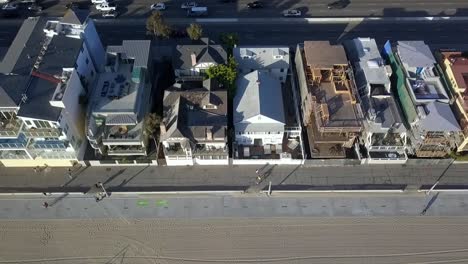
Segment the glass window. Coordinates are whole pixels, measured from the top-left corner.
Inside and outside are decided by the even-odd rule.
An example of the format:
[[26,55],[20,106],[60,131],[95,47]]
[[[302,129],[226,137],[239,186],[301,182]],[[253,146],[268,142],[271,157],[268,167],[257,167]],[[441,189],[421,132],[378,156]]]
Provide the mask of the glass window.
[[89,59],[87,57],[86,59],[86,63],[88,66],[89,63]]
[[32,124],[30,120],[25,120],[25,123],[29,126],[33,125]]

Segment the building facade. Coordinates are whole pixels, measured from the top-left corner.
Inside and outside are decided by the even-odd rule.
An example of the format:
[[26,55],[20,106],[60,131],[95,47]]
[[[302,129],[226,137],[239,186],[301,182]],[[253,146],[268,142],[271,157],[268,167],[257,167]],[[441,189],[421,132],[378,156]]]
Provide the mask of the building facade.
[[233,55],[235,60],[238,65],[238,72],[241,74],[247,74],[256,70],[268,71],[270,75],[282,83],[286,82],[289,71],[290,57],[289,47],[252,47],[242,46],[233,48]]
[[107,46],[103,71],[99,73],[89,105],[86,132],[87,138],[96,155],[101,158],[110,157],[130,158],[134,156],[147,156],[148,138],[145,117],[150,110],[151,98],[152,69],[151,64],[151,42],[144,40],[126,40],[119,46]]
[[405,163],[407,159],[406,151],[407,137],[407,132],[397,104],[392,94],[389,76],[391,76],[391,70],[390,66],[386,66],[374,39],[368,38],[356,38],[345,43],[345,45],[348,57],[353,66],[356,86],[359,94],[360,104],[365,117],[364,128],[362,139],[366,150],[366,155],[369,162],[374,163]]
[[160,129],[161,133],[161,140],[167,165],[229,165],[228,155],[229,151],[227,140],[227,110],[228,104],[227,91],[221,88],[215,80],[208,79],[202,82],[200,81],[190,87],[178,84],[165,91],[164,98],[164,114]]
[[453,96],[452,104],[455,111],[454,111],[461,127],[462,133],[462,139],[457,148],[457,152],[464,152],[468,151],[468,56],[464,53],[457,51],[442,51],[437,54],[439,62],[442,67],[447,79],[449,87]]
[[360,105],[357,99],[357,93],[354,83],[352,69],[350,69],[344,48],[340,45],[332,45],[326,41],[306,41],[297,47],[295,58],[296,69],[301,100],[300,105],[303,120],[303,124],[307,129],[312,158],[345,158],[347,150],[355,149],[355,141],[362,131],[362,126],[361,122],[363,118]]
[[450,98],[443,84],[438,71],[435,65],[436,61],[429,47],[422,41],[398,41],[397,44],[393,49],[390,57],[397,75],[399,85],[396,88],[408,124],[411,128],[411,142],[413,154],[418,157],[446,157],[452,150],[456,148],[460,140],[460,127],[450,107]]
[[[97,72],[97,62],[103,54],[103,49],[92,20],[88,19],[89,13],[85,11],[69,9],[62,19],[55,21],[47,21],[42,18],[29,18],[23,24],[2,63],[0,79],[4,101],[1,106],[4,118],[9,119],[7,127],[13,128],[13,133],[0,133],[0,160],[6,166],[69,166],[81,160],[86,148],[84,130],[84,106],[81,98],[86,97],[89,85],[93,82]],[[92,47],[87,43],[93,43]]]
[[226,63],[227,57],[226,52],[221,45],[215,44],[207,38],[202,38],[199,44],[183,45],[177,45],[172,58],[172,65],[174,69],[174,73],[178,81],[202,81],[205,75],[204,72],[209,68],[216,65]]

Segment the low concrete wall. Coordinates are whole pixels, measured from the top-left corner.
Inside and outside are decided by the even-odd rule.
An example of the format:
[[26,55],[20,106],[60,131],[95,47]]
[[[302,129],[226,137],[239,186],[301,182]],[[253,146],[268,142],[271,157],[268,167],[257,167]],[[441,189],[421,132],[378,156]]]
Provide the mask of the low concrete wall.
[[327,166],[354,166],[361,165],[361,160],[353,159],[309,159],[304,161],[303,166],[304,167],[308,167]]
[[404,164],[409,165],[448,165],[452,163],[453,161],[453,159],[408,159],[406,163]]
[[233,159],[232,162],[233,165],[262,165],[266,164],[277,165],[299,165],[304,164],[304,160],[290,159]]
[[229,165],[229,160],[227,159],[221,159],[223,160],[218,159],[214,160],[200,159],[194,158],[194,164],[196,165],[200,165],[204,166],[209,165],[207,166],[216,165]]

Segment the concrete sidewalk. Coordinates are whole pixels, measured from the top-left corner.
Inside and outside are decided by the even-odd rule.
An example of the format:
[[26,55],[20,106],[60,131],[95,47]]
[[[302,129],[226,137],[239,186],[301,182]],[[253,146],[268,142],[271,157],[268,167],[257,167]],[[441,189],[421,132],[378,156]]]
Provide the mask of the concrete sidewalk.
[[151,191],[236,190],[257,190],[268,188],[268,182],[272,182],[273,190],[298,190],[311,189],[316,190],[335,189],[380,189],[405,188],[411,190],[416,190],[421,187],[434,184],[443,173],[439,186],[462,187],[468,186],[468,164],[454,164],[444,173],[448,165],[417,166],[397,165],[351,166],[337,167],[318,167],[304,168],[300,166],[289,166],[281,165],[269,167],[269,171],[260,184],[255,184],[257,166],[221,166],[167,167],[146,166],[138,167],[83,167],[72,171],[72,178],[69,177],[67,168],[49,168],[36,172],[30,168],[0,168],[0,192],[87,192],[91,186],[99,181],[103,183],[109,191]]

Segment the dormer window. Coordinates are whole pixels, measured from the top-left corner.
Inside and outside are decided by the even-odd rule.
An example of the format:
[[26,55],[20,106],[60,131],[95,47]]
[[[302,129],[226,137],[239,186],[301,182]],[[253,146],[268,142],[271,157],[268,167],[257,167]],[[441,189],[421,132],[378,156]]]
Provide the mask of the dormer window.
[[274,59],[283,59],[283,56],[281,55],[274,55]]

